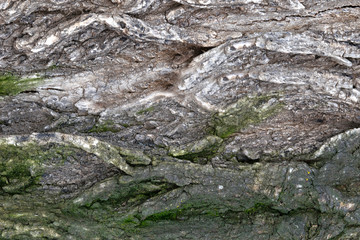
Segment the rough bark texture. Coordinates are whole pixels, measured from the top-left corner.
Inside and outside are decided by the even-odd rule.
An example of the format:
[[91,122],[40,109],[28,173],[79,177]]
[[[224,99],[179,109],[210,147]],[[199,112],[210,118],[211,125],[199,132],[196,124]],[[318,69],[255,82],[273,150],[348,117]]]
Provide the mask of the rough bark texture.
[[78,0],[0,0],[0,239],[292,239],[360,239],[360,128],[360,77],[360,4],[358,0]]

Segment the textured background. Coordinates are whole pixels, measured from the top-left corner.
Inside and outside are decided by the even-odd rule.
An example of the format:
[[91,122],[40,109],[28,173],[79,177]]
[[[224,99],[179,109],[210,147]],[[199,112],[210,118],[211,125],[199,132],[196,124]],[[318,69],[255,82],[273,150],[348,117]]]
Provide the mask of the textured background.
[[7,239],[316,239],[360,239],[360,223],[360,110],[357,105],[360,100],[360,2],[356,0],[111,0],[0,0],[0,238]]

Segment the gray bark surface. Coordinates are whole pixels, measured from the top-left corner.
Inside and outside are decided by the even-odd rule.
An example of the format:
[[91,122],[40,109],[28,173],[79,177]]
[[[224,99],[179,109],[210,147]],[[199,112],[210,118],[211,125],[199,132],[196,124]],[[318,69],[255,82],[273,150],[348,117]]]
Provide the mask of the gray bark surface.
[[279,239],[360,239],[360,33],[360,2],[355,0],[119,0],[0,0],[0,239]]

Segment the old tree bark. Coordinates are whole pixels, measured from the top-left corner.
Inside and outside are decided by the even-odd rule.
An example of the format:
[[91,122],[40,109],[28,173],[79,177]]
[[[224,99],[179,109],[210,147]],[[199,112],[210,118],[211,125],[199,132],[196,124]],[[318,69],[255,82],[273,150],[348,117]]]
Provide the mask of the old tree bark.
[[360,98],[360,2],[355,0],[183,0],[0,0],[0,239],[356,239],[360,239],[360,117],[358,105]]

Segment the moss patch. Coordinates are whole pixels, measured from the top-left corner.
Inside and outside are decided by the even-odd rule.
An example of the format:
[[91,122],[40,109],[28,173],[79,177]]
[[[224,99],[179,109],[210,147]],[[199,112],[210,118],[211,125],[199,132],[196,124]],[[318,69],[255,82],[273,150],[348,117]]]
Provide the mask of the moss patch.
[[28,90],[35,87],[39,84],[40,81],[44,79],[43,77],[29,78],[21,78],[18,76],[8,73],[4,74],[0,74],[0,96],[10,96],[15,95],[23,91]]
[[9,193],[22,193],[24,190],[32,185],[37,184],[44,170],[44,162],[54,161],[55,165],[62,164],[67,157],[73,153],[73,148],[61,146],[51,147],[33,145],[29,145],[21,147],[10,145],[0,145],[0,192],[3,191]]
[[147,199],[159,194],[169,191],[175,187],[173,184],[147,181],[143,182],[120,183],[115,177],[98,184],[81,195],[63,208],[63,212],[69,215],[82,217],[87,215],[88,211],[94,210],[97,212],[92,215],[98,220],[108,218],[114,215],[113,209],[118,207],[124,204],[130,206],[140,204]]
[[132,165],[148,165],[151,163],[151,159],[140,150],[135,149],[131,149],[119,147],[116,148],[120,150],[119,151],[120,155],[126,159],[126,162]]
[[113,121],[109,120],[106,121],[102,123],[98,123],[87,132],[92,133],[96,133],[107,132],[111,132],[115,133],[120,131],[121,130]]
[[173,156],[178,158],[191,160],[195,162],[199,158],[208,158],[212,156],[218,152],[218,150],[221,146],[223,140],[219,137],[210,135],[198,141],[187,144],[183,146],[177,147],[173,147],[173,146],[169,148],[169,155]]
[[144,228],[149,227],[160,222],[176,221],[180,221],[183,219],[187,219],[195,217],[198,218],[210,218],[212,219],[226,217],[227,213],[227,209],[218,202],[213,202],[210,200],[194,200],[182,204],[173,209],[166,210],[155,213],[148,216],[144,219],[139,216],[136,217],[141,221],[136,228]]
[[148,221],[156,221],[154,222],[165,220],[176,220],[179,215],[181,215],[184,209],[172,209],[174,210],[165,211],[154,214],[146,218],[143,222]]
[[255,203],[253,207],[246,209],[244,212],[250,215],[256,214],[262,212],[274,212],[276,211],[271,209],[271,205],[267,203]]
[[155,110],[155,108],[156,107],[152,106],[151,107],[141,110],[136,113],[137,115],[141,115],[151,112]]
[[140,224],[140,222],[137,218],[133,216],[130,216],[126,218],[119,222],[119,227],[124,230],[128,232],[135,232],[135,228]]
[[278,101],[278,96],[272,95],[265,95],[251,98],[249,97],[241,99],[239,101],[228,108],[223,112],[215,114],[211,124],[214,134],[222,138],[227,138],[232,134],[238,132],[252,124],[257,124],[274,115],[280,112],[284,105]]

